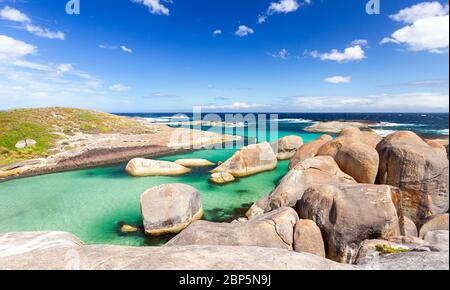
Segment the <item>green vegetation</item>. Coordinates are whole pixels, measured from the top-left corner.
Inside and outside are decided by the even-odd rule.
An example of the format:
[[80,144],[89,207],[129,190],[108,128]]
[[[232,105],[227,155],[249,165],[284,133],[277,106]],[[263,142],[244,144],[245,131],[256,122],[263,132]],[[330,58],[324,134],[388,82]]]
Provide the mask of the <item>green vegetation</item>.
[[376,248],[377,251],[381,253],[379,254],[393,254],[409,252],[410,250],[411,249],[399,247],[395,248],[391,247],[387,245],[377,245]]
[[[109,114],[86,110],[66,108],[58,108],[54,108],[13,110],[4,112],[0,112],[0,165],[35,158],[45,157],[48,156],[48,151],[54,147],[57,140],[65,137],[63,135],[74,135],[78,133],[97,134],[111,133],[132,134],[152,133],[151,129],[132,119]],[[32,139],[36,141],[36,145],[22,149],[17,149],[15,146],[20,140]]]

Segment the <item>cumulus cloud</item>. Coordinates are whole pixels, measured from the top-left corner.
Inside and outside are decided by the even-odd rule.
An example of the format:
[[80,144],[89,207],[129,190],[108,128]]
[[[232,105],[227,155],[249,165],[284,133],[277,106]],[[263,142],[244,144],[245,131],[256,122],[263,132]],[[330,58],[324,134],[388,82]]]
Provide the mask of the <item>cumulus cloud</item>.
[[269,16],[276,14],[286,14],[291,13],[296,11],[303,6],[311,4],[311,0],[306,0],[302,2],[298,0],[279,0],[276,2],[271,2],[267,10],[267,11],[262,14],[258,15],[258,23],[261,24],[265,22]]
[[27,15],[16,9],[8,6],[5,6],[0,12],[0,18],[10,21],[17,22],[22,24],[21,28],[37,36],[50,39],[54,39],[65,40],[65,34],[60,31],[53,31],[49,29],[33,24],[31,20]]
[[[170,15],[170,11],[165,5],[161,3],[161,0],[131,0],[132,2],[142,4],[148,7],[151,14],[163,15],[168,16]],[[172,3],[172,1],[168,0],[167,0],[163,2]]]
[[283,59],[283,60],[287,59],[287,58],[289,54],[289,52],[285,49],[284,48],[279,51],[272,54],[273,59],[274,58]]
[[249,35],[254,34],[254,30],[251,28],[244,25],[240,25],[235,33],[236,35],[240,37],[244,37]]
[[286,105],[298,110],[309,111],[334,112],[415,112],[437,111],[442,112],[448,111],[449,108],[448,93],[415,92],[417,93],[393,94],[388,94],[354,97],[330,96],[302,96],[289,98]]
[[0,62],[10,61],[14,61],[23,57],[36,53],[36,47],[32,45],[5,35],[0,35]]
[[311,52],[311,57],[318,58],[324,61],[335,61],[339,63],[342,63],[354,61],[360,61],[366,58],[365,52],[361,44],[358,45],[350,46],[341,51],[334,49],[327,53],[322,53],[316,50]]
[[424,2],[404,9],[389,17],[395,21],[402,22],[407,25],[396,31],[390,37],[386,37],[379,43],[383,44],[392,43],[406,46],[410,51],[427,51],[433,53],[442,53],[449,50],[449,10],[448,5],[444,6],[438,2]]
[[213,32],[213,36],[217,36],[221,34],[222,34],[222,30],[220,29],[215,30]]
[[125,92],[129,90],[131,88],[122,84],[114,84],[109,87],[110,90],[116,92]]
[[331,76],[333,77],[329,77],[325,79],[324,78],[324,82],[326,82],[332,84],[346,84],[351,83],[352,79],[351,77],[345,76]]

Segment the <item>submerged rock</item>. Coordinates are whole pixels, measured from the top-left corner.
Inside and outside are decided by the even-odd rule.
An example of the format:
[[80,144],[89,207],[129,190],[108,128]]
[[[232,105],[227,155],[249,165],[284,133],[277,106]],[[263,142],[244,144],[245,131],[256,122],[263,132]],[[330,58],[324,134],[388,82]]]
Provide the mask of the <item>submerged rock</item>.
[[244,177],[256,174],[261,172],[268,171],[275,169],[277,165],[277,157],[269,143],[266,142],[258,144],[252,145],[245,147],[236,153],[228,160],[212,171],[212,173],[225,172],[232,174],[235,177]]
[[293,169],[296,165],[306,160],[307,159],[315,157],[317,154],[319,149],[325,144],[333,139],[334,138],[329,135],[322,135],[322,136],[315,140],[309,143],[305,144],[298,149],[291,160],[290,164],[289,165],[289,170]]
[[217,184],[224,184],[229,183],[235,181],[235,180],[234,176],[229,173],[225,172],[216,172],[218,173],[213,173],[211,176],[210,181]]
[[280,139],[272,144],[272,147],[275,153],[277,153],[277,159],[280,160],[290,160],[295,154],[298,148],[300,148],[303,144],[303,140],[301,137],[297,136],[288,136]]
[[154,187],[148,190],[141,195],[141,211],[146,234],[153,236],[159,236],[167,234],[175,234],[180,232],[188,226],[193,221],[201,219],[203,215],[203,211],[200,193],[193,187],[183,184],[166,184],[160,186]]
[[449,208],[449,194],[448,190],[449,166],[449,162],[446,155],[443,150],[430,146],[414,133],[409,131],[403,131],[394,133],[385,138],[376,148],[380,156],[380,164],[377,183],[395,186],[401,188],[403,199],[403,209],[405,216],[409,217],[416,223],[431,215],[439,214],[447,212]]
[[292,249],[294,226],[298,220],[298,216],[292,208],[282,208],[277,210],[242,223],[216,223],[201,221],[193,223],[186,229],[166,244],[166,246],[203,245],[240,246],[254,246],[275,248]]
[[132,176],[138,177],[153,176],[171,176],[182,175],[190,172],[190,169],[172,162],[153,160],[140,158],[136,158],[131,160],[126,167],[126,172]]
[[314,221],[310,220],[299,220],[295,226],[294,235],[294,251],[299,252],[310,253],[319,256],[324,257],[326,256],[324,242],[321,233],[320,228],[316,225]]
[[306,160],[297,165],[294,169],[290,170],[281,181],[274,191],[254,204],[252,206],[246,214],[250,218],[281,207],[293,207],[302,197],[306,189],[313,185],[320,184],[356,183],[354,179],[340,170],[334,159],[328,156],[318,156],[307,160]]
[[377,151],[373,148],[368,145],[361,143],[350,143],[352,144],[347,144],[337,152],[335,159],[342,171],[348,174],[354,178],[358,183],[373,184],[375,183],[378,172],[379,164],[379,156]]
[[177,164],[186,167],[205,167],[214,166],[215,164],[207,160],[203,159],[180,159],[174,162]]
[[127,224],[123,222],[119,222],[118,225],[118,229],[120,233],[125,234],[136,233],[140,231],[141,230],[137,227]]
[[398,194],[393,187],[382,185],[352,184],[340,185],[319,185],[313,186],[306,190],[302,198],[297,205],[299,216],[304,219],[310,219],[316,222],[323,234],[327,250],[327,258],[343,263],[354,263],[359,246],[365,239],[384,238],[401,235],[401,226],[397,211]]

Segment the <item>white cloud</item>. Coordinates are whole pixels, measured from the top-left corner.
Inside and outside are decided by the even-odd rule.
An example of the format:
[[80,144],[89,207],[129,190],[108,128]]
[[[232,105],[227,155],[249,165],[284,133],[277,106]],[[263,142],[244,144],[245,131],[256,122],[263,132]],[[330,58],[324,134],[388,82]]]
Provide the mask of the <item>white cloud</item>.
[[31,33],[37,36],[50,39],[56,39],[63,40],[65,39],[65,35],[63,32],[59,31],[54,31],[31,24],[27,24],[25,27],[26,30]]
[[0,11],[0,18],[10,21],[22,23],[23,25],[21,28],[37,36],[50,39],[54,39],[65,40],[65,34],[60,31],[52,31],[46,28],[43,28],[37,25],[32,24],[30,19],[27,15],[16,9],[7,6]]
[[408,25],[396,31],[389,37],[385,37],[379,44],[393,43],[406,46],[410,51],[427,51],[433,53],[442,53],[449,50],[449,12],[448,5],[444,6],[437,2],[424,2],[399,11],[396,15],[391,15],[391,19]]
[[112,91],[119,92],[124,92],[129,90],[131,88],[122,84],[115,84],[113,85],[112,85],[108,88]]
[[364,39],[358,39],[353,41],[348,45],[351,46],[356,46],[367,47],[369,44],[368,40]]
[[448,5],[444,7],[442,4],[436,1],[434,2],[426,2],[420,3],[415,5],[401,10],[396,14],[390,16],[390,18],[396,21],[411,24],[421,19],[437,16],[443,16],[448,14]]
[[352,46],[348,47],[342,51],[340,51],[336,49],[334,49],[327,53],[321,53],[317,51],[315,51],[311,52],[311,56],[315,58],[319,58],[324,61],[335,61],[339,63],[343,63],[353,61],[358,61],[362,60],[366,58],[365,52],[361,45],[355,45],[357,46]]
[[268,105],[260,104],[253,104],[242,102],[235,102],[231,104],[217,105],[212,105],[202,106],[203,109],[215,110],[219,109],[232,110],[239,110],[248,109],[259,108],[268,107]]
[[36,54],[36,47],[19,40],[9,37],[5,35],[0,35],[0,63],[5,61],[10,62],[19,59],[28,55]]
[[0,11],[0,18],[11,21],[23,23],[27,23],[31,22],[30,18],[26,15],[20,11],[14,8],[7,6]]
[[240,25],[235,33],[236,35],[240,37],[244,37],[249,35],[254,34],[254,30],[253,29],[248,27],[244,25]]
[[283,48],[279,51],[272,54],[272,57],[281,59],[286,60],[289,54],[287,50]]
[[215,30],[213,32],[213,36],[217,36],[221,34],[222,34],[222,30],[220,29]]
[[288,13],[293,12],[298,10],[300,6],[297,0],[281,0],[278,2],[272,2],[269,7],[268,10],[268,15],[274,14],[277,13]]
[[[161,5],[161,0],[130,0],[133,2],[142,4],[148,7],[151,13],[154,14],[169,16],[170,15],[170,11],[167,7],[162,4]],[[164,2],[172,3],[170,2],[172,1],[168,0]]]
[[121,50],[127,53],[132,53],[133,51],[133,50],[127,47],[122,45],[121,47],[120,45]]
[[351,83],[352,79],[351,77],[341,76],[334,76],[324,79],[324,83],[325,82],[333,84],[346,84]]
[[57,67],[57,73],[59,74],[63,74],[74,70],[74,67],[70,64],[59,64]]
[[258,24],[262,24],[266,22],[267,18],[267,16],[265,15],[258,15]]
[[323,96],[306,96],[289,98],[287,105],[291,107],[295,107],[297,110],[312,111],[345,112],[403,112],[448,111],[449,108],[448,93],[441,93],[415,92],[417,93],[393,94],[387,94],[367,96],[357,97]]

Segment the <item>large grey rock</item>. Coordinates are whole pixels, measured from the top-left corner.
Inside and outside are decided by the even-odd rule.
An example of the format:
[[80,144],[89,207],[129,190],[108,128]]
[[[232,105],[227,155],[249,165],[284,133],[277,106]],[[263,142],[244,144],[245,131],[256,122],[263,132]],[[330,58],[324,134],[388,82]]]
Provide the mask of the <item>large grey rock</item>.
[[314,220],[322,232],[327,250],[327,258],[343,263],[354,263],[360,245],[365,239],[384,238],[401,235],[401,227],[395,202],[399,199],[398,194],[393,187],[381,185],[344,184],[340,185],[318,185],[308,188],[297,206],[300,218]]
[[419,238],[424,238],[428,232],[433,231],[441,230],[445,230],[448,231],[449,229],[449,214],[438,214],[440,215],[431,216],[421,222],[424,224],[420,227]]
[[378,173],[379,163],[379,156],[377,151],[372,147],[363,143],[355,142],[346,145],[339,150],[336,155],[335,159],[341,170],[351,176],[359,183],[374,184]]
[[306,144],[305,144],[299,148],[291,160],[290,164],[289,165],[289,170],[291,170],[296,167],[295,166],[304,161],[311,158],[315,157],[317,154],[319,149],[325,144],[333,139],[331,136],[327,135],[322,135],[322,136],[315,140]]
[[297,136],[286,136],[271,144],[274,151],[277,155],[278,160],[289,160],[293,157],[299,147],[300,148],[303,144],[303,140],[301,137]]
[[216,223],[201,221],[193,223],[186,229],[166,244],[166,246],[206,245],[239,246],[254,246],[275,248],[292,249],[294,227],[298,219],[297,213],[291,208],[282,208],[277,210],[250,220],[247,222],[229,223]]
[[321,233],[320,228],[316,225],[314,221],[310,220],[299,220],[295,226],[294,233],[294,250],[298,252],[310,253],[316,255],[326,258],[324,257],[326,256],[324,242]]
[[403,199],[403,209],[405,216],[409,217],[416,223],[431,215],[439,214],[447,212],[449,207],[448,183],[449,166],[449,162],[443,150],[429,145],[413,132],[405,131],[394,133],[385,138],[377,147],[380,157],[380,164],[377,182],[383,184],[388,184],[401,188]]
[[126,172],[132,176],[138,177],[153,176],[171,176],[182,175],[190,172],[190,169],[180,165],[173,162],[154,160],[139,158],[135,158],[128,163],[126,167]]
[[275,169],[277,165],[277,156],[274,152],[270,144],[266,142],[248,146],[235,153],[232,157],[212,171],[212,173],[225,172],[232,174],[235,177],[244,177],[256,174],[258,173]]
[[443,252],[449,252],[449,231],[447,230],[440,230],[436,231],[431,231],[427,232],[424,238],[424,239],[427,244],[432,246],[435,250]]
[[0,234],[0,270],[142,270],[352,270],[356,267],[340,264],[309,254],[271,248],[249,247],[207,246],[159,247],[126,247],[101,245],[95,246],[83,246],[78,239],[69,234],[61,233],[19,233],[15,234]]
[[297,165],[294,169],[290,170],[281,181],[274,191],[254,204],[252,206],[247,213],[247,217],[253,217],[263,213],[268,212],[281,207],[292,207],[302,198],[304,191],[313,185],[322,184],[356,183],[354,179],[340,170],[334,159],[328,156],[318,156],[307,160],[306,160]]
[[203,215],[203,211],[200,193],[193,187],[183,184],[167,184],[155,187],[148,190],[141,195],[141,210],[145,231],[148,235],[157,236],[168,234],[178,233],[187,227],[193,221],[201,219]]
[[407,253],[402,253],[381,255],[364,264],[360,264],[359,268],[363,270],[449,270],[449,252],[405,252]]

